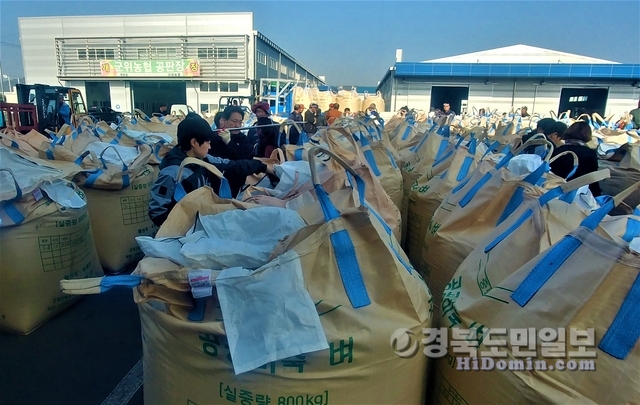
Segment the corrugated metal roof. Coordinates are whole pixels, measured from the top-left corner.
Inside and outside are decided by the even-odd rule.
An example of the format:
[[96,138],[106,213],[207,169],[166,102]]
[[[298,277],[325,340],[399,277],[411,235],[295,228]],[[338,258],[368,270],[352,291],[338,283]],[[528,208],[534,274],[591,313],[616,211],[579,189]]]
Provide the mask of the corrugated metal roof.
[[542,64],[618,64],[618,62],[611,61],[585,56],[552,50],[520,44],[516,45],[476,52],[454,56],[423,61],[429,63],[484,63],[533,64],[531,63]]
[[434,76],[457,77],[520,77],[543,78],[601,78],[634,79],[640,78],[640,64],[533,64],[469,63],[446,63],[403,62],[395,64],[395,76]]

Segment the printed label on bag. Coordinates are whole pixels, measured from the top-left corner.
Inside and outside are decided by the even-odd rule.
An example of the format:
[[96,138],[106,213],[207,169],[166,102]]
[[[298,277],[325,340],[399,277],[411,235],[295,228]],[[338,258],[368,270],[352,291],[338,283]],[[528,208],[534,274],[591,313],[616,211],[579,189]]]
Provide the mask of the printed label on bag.
[[43,196],[42,192],[40,188],[37,188],[37,189],[33,191],[33,196],[36,202],[43,198]]
[[212,289],[211,270],[207,269],[203,269],[201,270],[196,270],[190,271],[188,275],[189,283],[191,287],[194,299],[207,297],[212,295]]

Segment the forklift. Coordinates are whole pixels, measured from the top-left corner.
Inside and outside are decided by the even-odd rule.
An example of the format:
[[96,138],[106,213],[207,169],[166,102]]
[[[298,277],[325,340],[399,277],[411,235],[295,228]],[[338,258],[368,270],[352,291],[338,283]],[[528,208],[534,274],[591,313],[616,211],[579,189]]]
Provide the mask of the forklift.
[[87,115],[86,105],[80,91],[75,88],[37,84],[32,85],[18,84],[16,88],[19,105],[31,105],[35,106],[35,110],[36,122],[32,122],[33,117],[26,114],[20,114],[20,119],[21,127],[29,126],[41,133],[46,134],[46,130],[57,132],[65,123],[64,118],[58,113],[61,106],[58,101],[60,99],[70,107],[71,115],[71,122],[74,126],[78,125],[77,116]]
[[84,116],[89,115],[96,120],[103,120],[108,123],[117,122],[123,114],[112,110],[105,111],[95,110],[88,111],[81,92],[75,88],[60,86],[53,86],[41,84],[28,85],[24,84],[16,84],[18,104],[0,103],[0,109],[7,117],[5,125],[10,125],[24,133],[34,129],[43,134],[47,135],[47,130],[57,133],[62,126],[66,123],[64,118],[60,113],[61,101],[69,106],[70,112],[70,123],[76,128],[79,124],[79,119]]
[[255,101],[255,97],[251,96],[222,96],[219,100],[219,112],[221,112],[228,106],[234,105],[240,107],[246,113],[250,114],[252,105]]

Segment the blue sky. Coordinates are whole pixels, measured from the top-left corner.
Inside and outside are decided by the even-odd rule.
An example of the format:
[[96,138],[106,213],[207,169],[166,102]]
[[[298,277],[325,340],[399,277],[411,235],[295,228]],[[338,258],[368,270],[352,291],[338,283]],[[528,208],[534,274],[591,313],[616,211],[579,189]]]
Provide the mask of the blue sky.
[[144,1],[11,1],[1,0],[0,56],[4,73],[14,77],[23,74],[19,45],[18,17],[67,15],[173,13],[253,11],[255,28],[279,45],[315,73],[326,76],[328,84],[376,85],[395,60],[395,49],[402,48],[404,61],[419,61],[518,44],[523,44],[627,63],[640,63],[640,1],[454,1],[330,1],[164,1],[148,2]]

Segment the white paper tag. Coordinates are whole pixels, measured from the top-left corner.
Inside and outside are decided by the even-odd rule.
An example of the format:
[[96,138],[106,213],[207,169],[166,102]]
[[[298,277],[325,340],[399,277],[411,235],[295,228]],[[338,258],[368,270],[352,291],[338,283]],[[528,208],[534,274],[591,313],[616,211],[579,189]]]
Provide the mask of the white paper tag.
[[212,295],[212,285],[213,285],[211,277],[212,273],[210,269],[203,269],[201,270],[194,270],[189,272],[188,275],[189,283],[192,289],[192,294],[195,299],[207,297]]
[[43,198],[43,196],[42,192],[40,188],[37,188],[37,189],[33,191],[33,195],[36,201],[38,201]]

